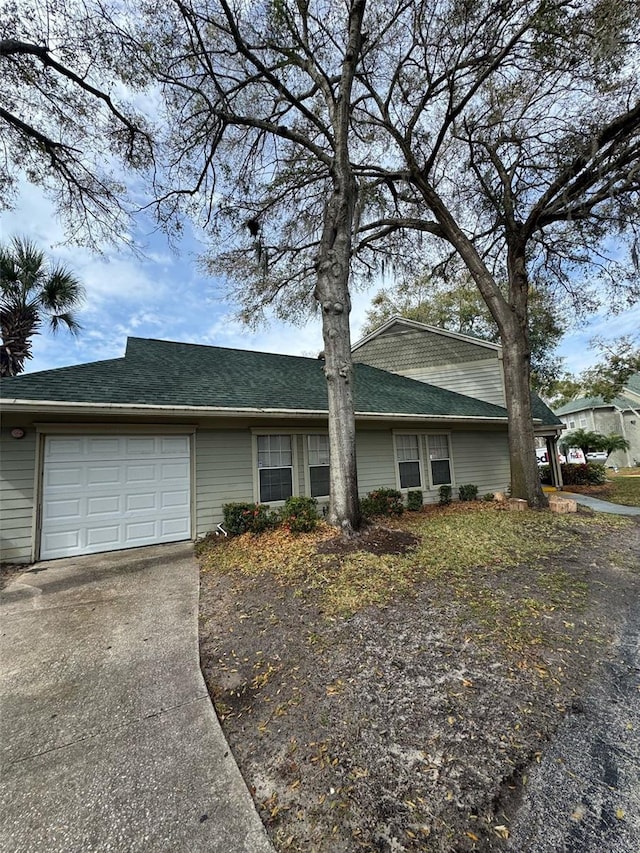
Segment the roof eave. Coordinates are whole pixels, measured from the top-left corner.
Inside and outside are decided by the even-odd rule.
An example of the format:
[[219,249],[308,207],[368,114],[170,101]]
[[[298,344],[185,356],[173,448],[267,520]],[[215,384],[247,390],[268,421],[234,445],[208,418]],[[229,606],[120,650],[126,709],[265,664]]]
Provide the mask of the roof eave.
[[[259,416],[264,417],[287,417],[295,419],[314,417],[328,417],[328,410],[248,407],[190,406],[170,406],[146,404],[70,402],[66,401],[7,399],[1,399],[0,405],[5,413],[90,414],[150,415],[154,414],[172,417],[182,417],[186,415],[207,415],[233,417]],[[508,420],[506,416],[473,416],[467,415],[355,411],[355,417],[360,420],[388,420],[411,421],[419,420],[506,424]]]

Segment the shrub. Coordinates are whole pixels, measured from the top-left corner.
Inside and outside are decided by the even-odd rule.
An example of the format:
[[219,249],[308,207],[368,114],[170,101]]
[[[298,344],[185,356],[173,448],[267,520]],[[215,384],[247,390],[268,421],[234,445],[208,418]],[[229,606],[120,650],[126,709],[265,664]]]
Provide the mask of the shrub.
[[552,482],[551,468],[549,464],[545,465],[539,466],[539,471],[540,479],[543,484],[551,484]]
[[452,490],[451,486],[447,485],[441,485],[439,491],[439,503],[442,505],[447,505],[451,503],[452,495]]
[[459,501],[472,501],[477,499],[478,489],[477,485],[469,484],[467,485],[461,485],[458,490],[459,494]]
[[246,503],[230,503],[223,506],[224,528],[231,535],[240,535],[247,532],[260,533],[273,526],[277,517],[269,512],[269,505]]
[[315,498],[311,497],[296,496],[288,498],[280,514],[281,522],[288,527],[291,532],[296,533],[309,532],[315,529],[319,518],[317,508],[317,502]]
[[422,490],[413,490],[408,492],[407,499],[407,506],[408,510],[413,511],[418,511],[422,509],[423,503],[423,494]]
[[603,485],[606,481],[606,470],[604,465],[596,462],[589,462],[585,464],[561,464],[563,483],[567,485]]
[[493,501],[495,496],[494,493],[488,492],[483,497],[484,502],[489,502]]
[[402,514],[404,510],[401,493],[394,489],[380,488],[369,493],[360,503],[361,512],[363,516],[368,517],[379,515],[389,516]]

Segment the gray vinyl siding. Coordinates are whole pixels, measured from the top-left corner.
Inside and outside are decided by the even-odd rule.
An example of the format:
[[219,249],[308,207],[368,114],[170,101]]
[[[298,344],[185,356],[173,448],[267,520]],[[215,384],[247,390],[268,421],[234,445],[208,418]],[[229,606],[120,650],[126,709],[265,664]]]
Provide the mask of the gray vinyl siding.
[[24,439],[15,439],[10,436],[10,427],[3,427],[0,439],[0,457],[2,461],[0,479],[0,560],[10,562],[29,562],[32,557],[32,537],[36,443],[37,439],[35,429],[29,428]]
[[464,363],[477,360],[498,360],[498,350],[472,342],[425,330],[409,330],[394,326],[386,332],[357,347],[353,352],[353,358],[355,362],[365,363],[392,372],[399,373],[429,365]]
[[203,429],[196,432],[196,459],[195,463],[196,479],[196,535],[201,536],[215,529],[216,525],[223,520],[222,505],[232,502],[254,502],[254,489],[252,435],[248,429],[240,430],[209,430]]
[[406,331],[399,333],[390,331],[356,348],[353,354],[354,361],[363,363],[501,406],[505,406],[504,381],[501,361],[496,350],[480,345],[427,331]]
[[494,359],[470,362],[465,364],[441,365],[402,372],[408,377],[498,405],[505,406],[504,383],[501,361]]
[[396,488],[396,479],[393,440],[392,431],[358,431],[356,437],[356,451],[358,475],[358,490],[361,497],[369,492],[379,487]]
[[[494,432],[453,432],[451,439],[456,486],[472,484],[477,485],[479,497],[490,492],[504,492],[508,487],[510,480],[510,471],[508,451],[508,440],[506,431],[502,433]],[[454,498],[458,494],[454,488]]]

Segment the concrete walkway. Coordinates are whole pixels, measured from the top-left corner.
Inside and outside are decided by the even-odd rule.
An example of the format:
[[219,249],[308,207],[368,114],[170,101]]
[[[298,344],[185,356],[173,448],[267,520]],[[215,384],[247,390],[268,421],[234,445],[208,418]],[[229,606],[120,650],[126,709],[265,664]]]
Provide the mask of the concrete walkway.
[[42,563],[13,579],[0,598],[0,849],[6,853],[82,853],[90,851],[138,851],[148,853],[272,853],[272,848],[220,728],[200,672],[198,660],[198,570],[189,545],[182,544]]
[[589,507],[595,511],[602,512],[606,512],[617,515],[636,516],[640,515],[640,508],[636,507],[626,506],[605,501],[589,496],[576,493],[566,492],[554,492],[550,494],[557,496],[576,500],[578,504]]

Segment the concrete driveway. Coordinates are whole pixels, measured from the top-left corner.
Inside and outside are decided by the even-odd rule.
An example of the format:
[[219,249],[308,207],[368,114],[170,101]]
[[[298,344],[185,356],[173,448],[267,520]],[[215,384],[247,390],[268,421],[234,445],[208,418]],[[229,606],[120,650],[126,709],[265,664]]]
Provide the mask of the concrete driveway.
[[7,853],[49,853],[78,851],[206,851],[210,853],[267,853],[273,850],[221,731],[199,669],[197,627],[198,605],[198,571],[190,545],[181,544],[42,563],[12,580],[0,597],[0,848]]

